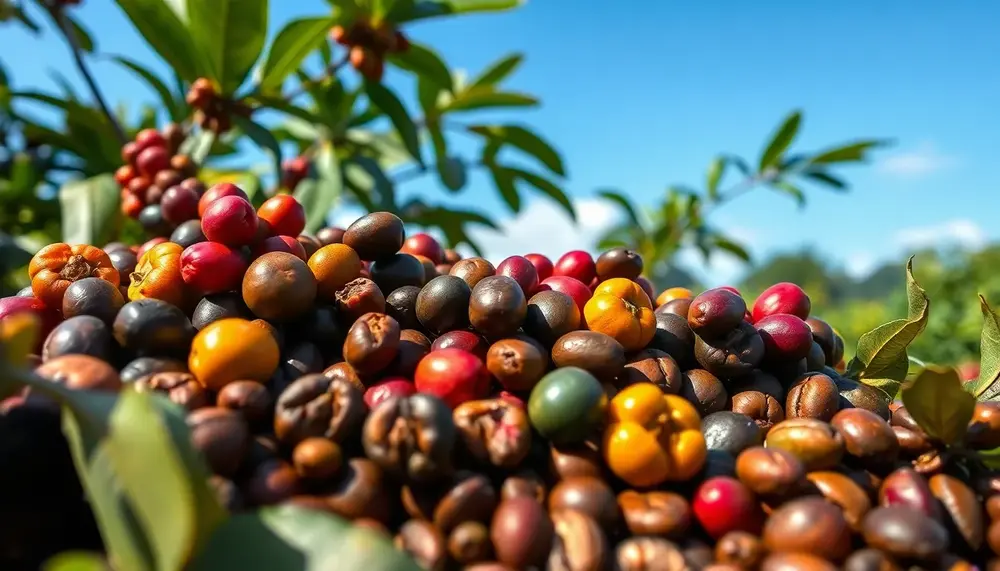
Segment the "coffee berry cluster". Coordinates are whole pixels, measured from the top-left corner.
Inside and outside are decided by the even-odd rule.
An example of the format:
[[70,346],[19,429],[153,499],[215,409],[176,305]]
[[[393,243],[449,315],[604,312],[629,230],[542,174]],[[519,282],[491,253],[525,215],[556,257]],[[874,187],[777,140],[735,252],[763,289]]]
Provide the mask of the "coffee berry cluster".
[[406,52],[409,47],[409,42],[403,33],[387,23],[381,23],[376,25],[363,21],[358,21],[347,27],[339,25],[333,27],[330,34],[332,39],[339,44],[349,49],[349,60],[352,66],[367,79],[374,81],[380,81],[384,72],[384,60],[387,54]]
[[121,210],[126,216],[139,220],[147,229],[155,230],[172,221],[164,218],[160,205],[168,190],[180,186],[204,193],[204,187],[195,177],[197,167],[190,156],[177,152],[186,135],[181,125],[171,123],[161,131],[151,128],[139,131],[133,140],[122,147],[121,154],[124,165],[116,170],[114,177],[121,189]]

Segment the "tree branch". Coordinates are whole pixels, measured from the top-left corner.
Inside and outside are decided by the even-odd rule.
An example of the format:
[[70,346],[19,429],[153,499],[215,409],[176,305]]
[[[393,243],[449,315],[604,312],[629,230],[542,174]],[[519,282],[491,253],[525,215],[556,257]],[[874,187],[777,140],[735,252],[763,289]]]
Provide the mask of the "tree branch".
[[349,60],[349,54],[345,54],[345,56],[327,66],[322,73],[301,83],[297,88],[282,97],[286,102],[291,103],[291,101],[305,93],[312,87],[319,84],[335,75]]
[[108,105],[82,56],[83,52],[73,29],[69,24],[61,6],[46,5],[46,7],[71,49],[71,52],[77,68],[87,84],[90,91],[97,104],[112,126],[121,144],[126,145],[128,139],[122,127]]

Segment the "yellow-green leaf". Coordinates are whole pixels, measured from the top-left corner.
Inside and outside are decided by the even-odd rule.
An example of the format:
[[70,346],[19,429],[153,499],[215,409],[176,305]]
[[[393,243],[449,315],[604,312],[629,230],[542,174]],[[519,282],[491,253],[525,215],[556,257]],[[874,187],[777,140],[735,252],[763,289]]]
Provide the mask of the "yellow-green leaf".
[[365,91],[372,104],[382,110],[389,118],[398,133],[410,155],[422,165],[424,164],[421,152],[419,139],[416,127],[405,106],[392,90],[380,83],[365,80]]
[[955,368],[946,367],[928,366],[902,389],[901,398],[907,410],[922,429],[930,436],[947,444],[959,443],[964,437],[976,403],[975,398],[965,390]]
[[325,42],[326,33],[333,26],[334,18],[327,16],[296,19],[288,22],[277,34],[261,67],[260,90],[264,92],[278,91],[287,77],[297,69],[308,55]]
[[710,163],[706,178],[706,188],[708,198],[713,199],[717,198],[718,194],[718,187],[726,165],[726,161],[724,157],[717,157]]
[[504,57],[491,65],[470,83],[470,88],[478,88],[494,86],[502,81],[515,71],[523,61],[524,57],[521,53],[514,53]]
[[187,0],[188,31],[201,59],[210,73],[209,77],[217,81],[225,95],[232,95],[243,82],[263,50],[267,34],[268,14],[268,0]]
[[72,551],[67,551],[59,554],[47,560],[41,567],[41,571],[112,571],[107,563],[99,554],[86,552]]
[[801,112],[797,110],[788,115],[776,131],[761,156],[759,163],[759,172],[763,172],[769,168],[777,164],[796,136],[801,122]]
[[994,400],[1000,393],[1000,383],[997,382],[1000,377],[1000,319],[983,296],[979,294],[980,306],[983,317],[980,346],[980,373],[977,380],[969,383],[969,389],[975,397],[981,400]]
[[565,177],[565,170],[561,156],[552,145],[530,130],[519,125],[475,125],[469,127],[469,130],[503,143],[509,144],[531,155],[557,175]]

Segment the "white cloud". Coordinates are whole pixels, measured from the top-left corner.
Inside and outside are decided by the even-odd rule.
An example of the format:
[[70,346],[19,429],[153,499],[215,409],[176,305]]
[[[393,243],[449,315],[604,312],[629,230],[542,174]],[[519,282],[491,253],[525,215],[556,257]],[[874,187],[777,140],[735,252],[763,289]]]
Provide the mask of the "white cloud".
[[869,252],[856,252],[849,255],[844,258],[844,269],[849,276],[855,279],[859,279],[869,276],[882,262],[879,258]]
[[948,169],[956,165],[958,161],[955,157],[945,154],[930,143],[924,143],[914,149],[891,155],[881,160],[877,166],[880,172],[892,176],[911,178],[924,176]]
[[920,227],[905,228],[896,232],[894,236],[894,241],[899,247],[909,250],[930,247],[955,246],[972,249],[982,248],[989,241],[986,232],[979,226],[970,220],[964,219],[956,219],[937,224]]

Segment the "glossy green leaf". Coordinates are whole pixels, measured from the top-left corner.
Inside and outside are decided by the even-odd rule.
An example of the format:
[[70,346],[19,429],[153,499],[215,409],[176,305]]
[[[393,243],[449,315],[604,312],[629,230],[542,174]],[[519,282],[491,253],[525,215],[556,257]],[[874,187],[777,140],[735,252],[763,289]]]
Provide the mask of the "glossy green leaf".
[[530,95],[512,92],[500,92],[479,88],[466,90],[456,96],[450,103],[443,108],[442,112],[468,111],[497,108],[518,107],[532,107],[538,105],[538,100]]
[[336,21],[333,17],[312,17],[291,20],[278,32],[261,67],[261,77],[258,88],[263,92],[278,92],[288,76],[298,69],[308,55],[326,42],[326,34]]
[[371,102],[385,113],[389,118],[402,140],[407,150],[422,166],[424,162],[420,150],[420,145],[416,126],[403,104],[395,94],[387,87],[377,82],[365,81],[365,91]]
[[504,167],[496,165],[489,165],[489,170],[492,178],[497,189],[504,201],[513,213],[518,214],[521,208],[521,202],[520,195],[515,185],[515,179],[513,173],[508,169]]
[[206,76],[218,82],[224,95],[232,95],[243,82],[260,56],[265,44],[268,22],[268,0],[186,0],[189,29],[193,43],[197,47],[199,57],[203,59],[209,72]]
[[572,202],[562,190],[556,184],[545,178],[536,174],[516,168],[507,168],[516,178],[528,183],[540,192],[561,206],[573,222],[577,221],[575,208]]
[[75,40],[82,51],[89,53],[94,53],[96,45],[91,34],[82,26],[78,20],[70,15],[64,15],[69,29],[74,35]]
[[491,65],[470,83],[469,89],[484,88],[490,88],[498,84],[511,75],[520,66],[524,59],[523,53],[514,53],[500,59]]
[[969,383],[968,387],[971,393],[978,399],[984,401],[997,399],[1000,394],[1000,344],[1000,319],[990,306],[984,296],[979,295],[980,307],[983,317],[980,345],[980,373],[978,379]]
[[112,571],[106,561],[99,555],[95,553],[69,551],[58,554],[47,560],[41,567],[41,571]]
[[798,132],[801,121],[801,113],[798,111],[792,111],[784,120],[772,137],[761,156],[759,163],[758,170],[761,174],[778,163],[793,141]]
[[710,164],[706,176],[706,188],[708,198],[713,200],[718,197],[718,187],[725,169],[727,163],[724,157],[716,157]]
[[885,139],[876,140],[871,139],[858,141],[825,150],[818,153],[808,161],[812,164],[828,164],[850,162],[860,162],[866,160],[868,151],[875,148],[891,145],[892,141]]
[[742,245],[725,236],[716,234],[712,236],[712,242],[715,247],[728,253],[740,259],[741,261],[750,263],[751,259],[751,256],[748,250]]
[[827,187],[837,190],[843,190],[847,188],[847,183],[840,179],[829,174],[830,173],[815,171],[807,171],[802,175],[810,180]]
[[640,220],[636,211],[628,197],[617,191],[606,189],[597,192],[597,195],[618,205],[622,212],[624,212],[628,220],[634,227],[642,227]]
[[326,571],[335,569],[375,571],[421,571],[415,562],[377,533],[327,513],[290,505],[263,508],[255,512],[236,515],[214,534],[204,552],[190,567],[190,571],[218,571],[222,569],[238,569],[242,571]]
[[305,180],[298,185],[294,193],[295,198],[302,204],[306,214],[306,223],[305,232],[313,234],[326,225],[327,217],[341,195],[343,184],[343,178],[336,154],[331,146],[326,145],[315,155],[315,164],[318,176],[316,180]]
[[190,82],[206,74],[207,69],[203,63],[203,55],[197,52],[184,22],[166,0],[116,0],[116,2],[151,48],[175,70],[179,77]]
[[778,191],[788,195],[793,198],[800,209],[804,208],[806,204],[806,198],[804,192],[799,188],[788,182],[779,180],[772,183],[772,186]]
[[524,0],[416,0],[403,10],[394,10],[389,19],[394,22],[405,22],[465,13],[507,11],[523,4]]
[[217,136],[213,131],[205,130],[189,136],[182,144],[179,150],[180,152],[188,155],[197,165],[203,165],[208,157],[216,141]]
[[[397,2],[397,0],[367,0],[369,5],[371,6],[371,16],[373,21],[382,21],[393,9]],[[409,2],[411,0],[401,0],[405,3]]]
[[119,204],[119,189],[112,175],[108,174],[83,180],[66,183],[59,191],[59,198],[62,210],[63,242],[74,244],[105,244],[110,240],[120,215]]
[[[901,355],[904,359],[907,346],[926,328],[929,306],[929,301],[924,291],[912,276],[912,256],[906,264],[906,286],[908,305],[908,315],[906,319],[898,319],[882,325],[861,336],[857,345],[857,351],[848,370],[862,381],[866,378],[885,378],[890,371],[898,372]],[[905,375],[906,366],[901,371]]]
[[406,52],[390,54],[387,59],[391,63],[401,68],[414,73],[440,87],[450,92],[454,89],[451,72],[440,56],[430,47],[412,42]]
[[561,156],[549,143],[527,128],[515,125],[475,125],[468,127],[471,131],[516,147],[534,157],[554,173],[560,176],[565,176],[565,170]]
[[169,115],[171,120],[177,122],[182,121],[185,117],[186,107],[164,82],[149,69],[138,62],[122,56],[113,56],[111,59],[134,73],[148,85],[159,97],[161,103]]
[[275,175],[280,177],[282,170],[282,163],[281,150],[277,140],[271,132],[266,128],[245,117],[238,115],[233,115],[234,124],[238,127],[259,147],[271,158]]
[[975,398],[963,388],[959,375],[954,368],[931,366],[926,368],[901,390],[901,397],[905,408],[921,428],[931,437],[947,444],[959,443],[965,436],[976,402]]

